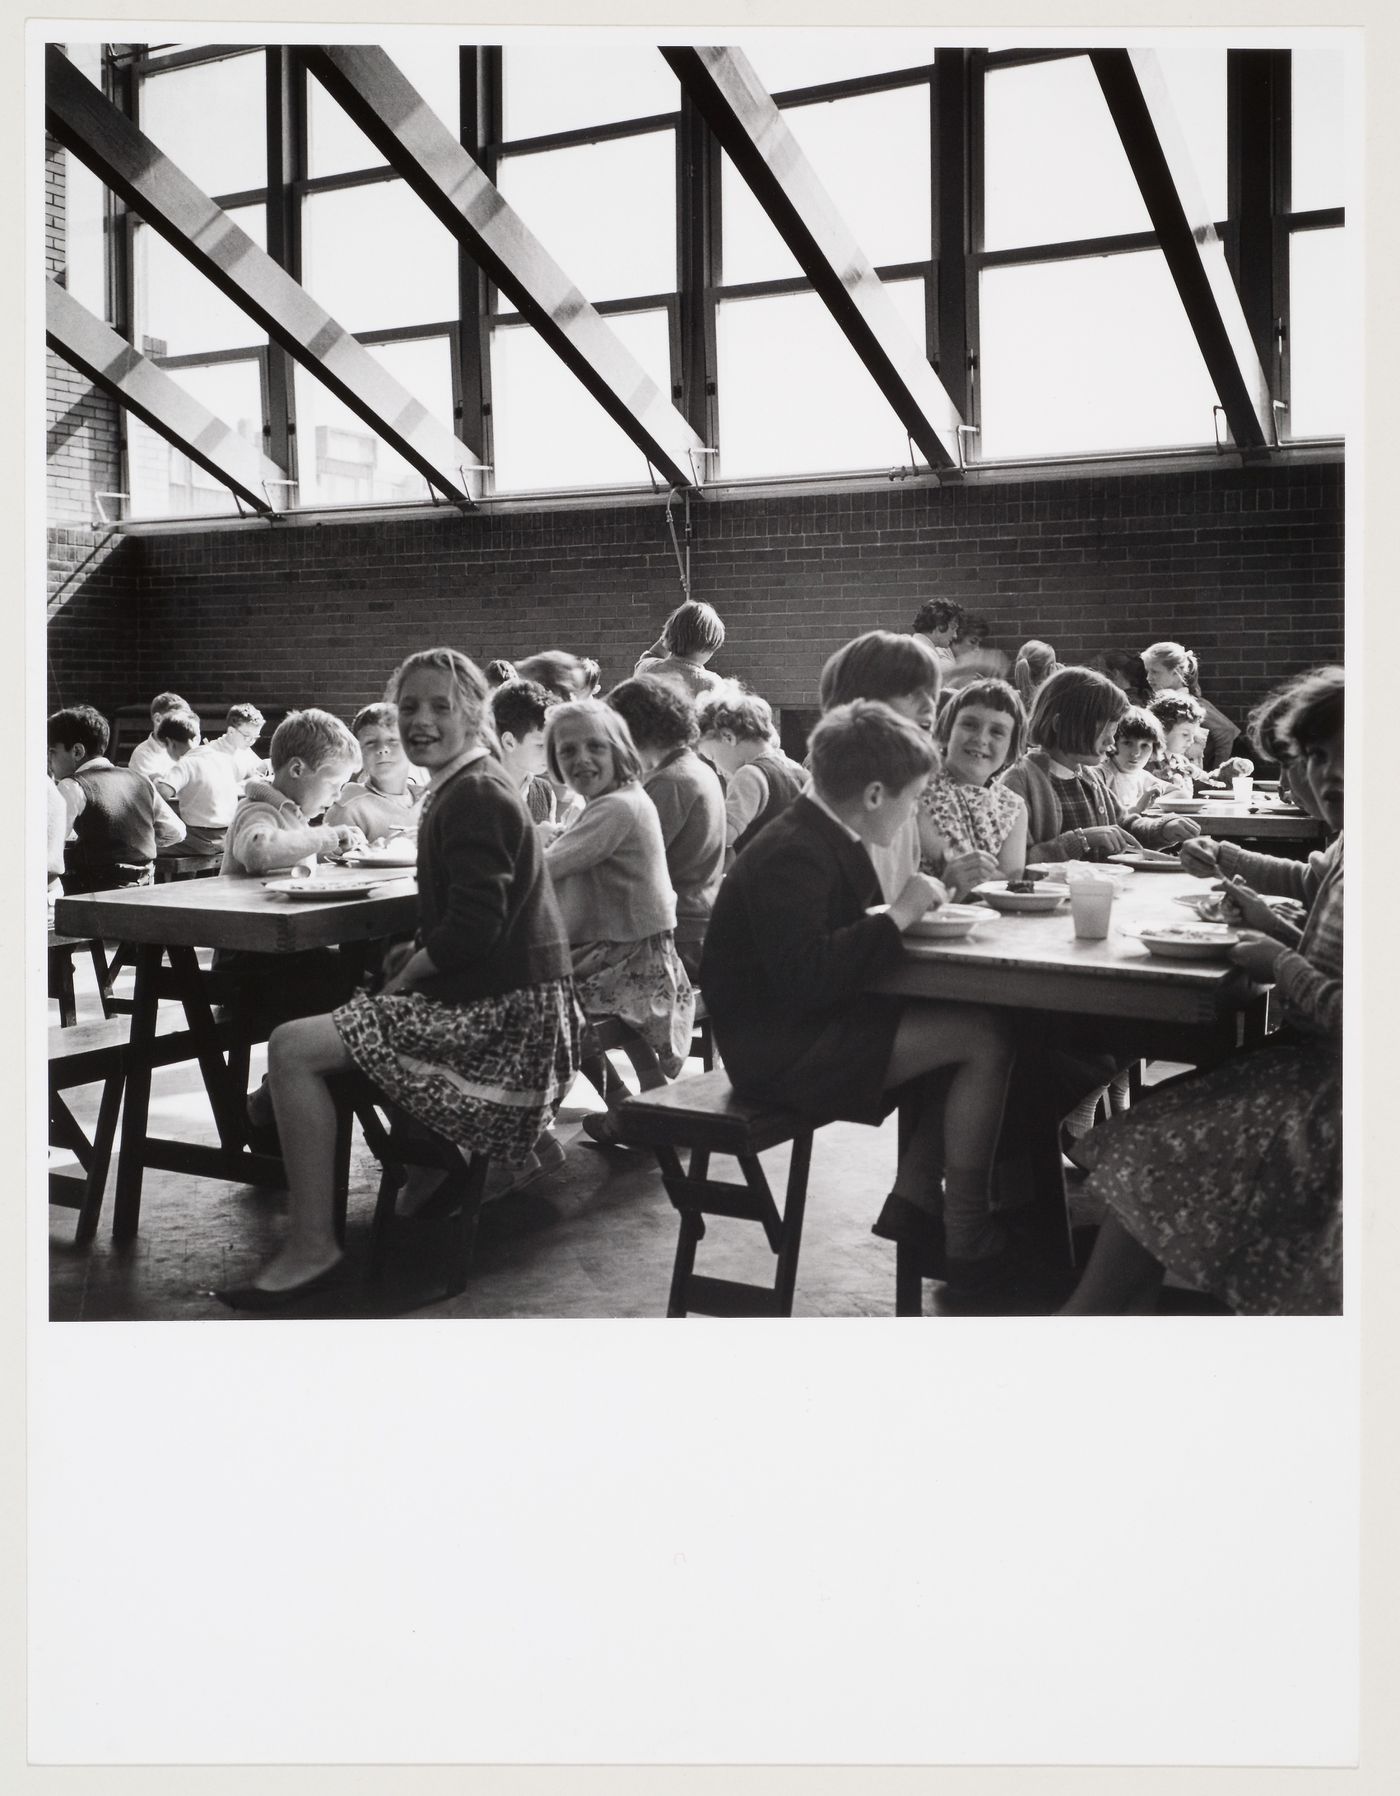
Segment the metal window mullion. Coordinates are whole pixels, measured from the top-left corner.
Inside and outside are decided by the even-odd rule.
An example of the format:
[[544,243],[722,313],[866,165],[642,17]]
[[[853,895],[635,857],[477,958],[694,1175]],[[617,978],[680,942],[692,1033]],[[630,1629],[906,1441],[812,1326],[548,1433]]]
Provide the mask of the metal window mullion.
[[[543,133],[507,141],[496,134],[485,140],[483,147],[488,147],[495,158],[534,154],[554,150],[588,146],[598,142],[611,141],[677,127],[680,113],[670,112],[576,128],[558,133]],[[498,108],[495,123],[499,132],[501,114]]]
[[[266,225],[268,254],[299,281],[301,272],[299,203],[294,186],[300,167],[300,135],[301,95],[305,72],[293,47],[267,46],[266,113],[267,170]],[[291,356],[277,344],[268,342],[265,358],[265,444],[268,457],[282,466],[293,482],[298,476],[293,365]]]
[[[484,465],[483,493],[492,496],[497,490],[496,458],[490,344],[491,322],[500,298],[485,270],[468,255],[464,246],[461,251],[462,283],[462,348],[464,429],[476,433],[464,439],[472,443]],[[498,160],[494,145],[500,136],[503,113],[503,48],[498,45],[481,45],[475,51],[473,88],[466,100],[472,109],[470,120],[464,111],[463,142],[494,185],[497,178]]]
[[255,360],[266,352],[264,346],[254,345],[240,348],[194,352],[187,352],[175,355],[153,355],[148,358],[155,365],[166,369],[227,364]]
[[[688,94],[683,94],[679,126],[676,135],[676,157],[679,272],[678,307],[679,326],[678,383],[673,385],[673,397],[704,444],[718,447],[718,424],[715,310],[720,271],[722,155],[719,144]],[[715,472],[713,465],[696,470],[702,480]]]
[[964,440],[965,459],[978,459],[980,452],[981,404],[980,275],[985,239],[985,84],[990,55],[982,50],[969,52],[966,77],[964,154],[966,159],[967,205],[965,271],[964,275],[966,403],[962,414],[969,429]]
[[1282,405],[1280,437],[1286,441],[1291,437],[1291,273],[1290,266],[1292,185],[1292,50],[1277,52],[1271,100],[1273,178],[1272,199],[1274,226],[1272,235],[1274,315],[1277,377],[1276,396]]
[[962,417],[969,422],[971,397],[968,360],[969,252],[971,241],[968,141],[970,57],[965,49],[938,49],[930,91],[931,222],[934,274],[927,297],[930,357]]

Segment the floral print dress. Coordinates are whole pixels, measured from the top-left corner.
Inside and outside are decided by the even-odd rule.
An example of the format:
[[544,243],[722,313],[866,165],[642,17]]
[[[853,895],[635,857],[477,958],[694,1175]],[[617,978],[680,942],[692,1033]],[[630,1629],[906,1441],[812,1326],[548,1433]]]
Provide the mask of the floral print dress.
[[[1026,810],[1025,800],[996,781],[980,787],[953,779],[944,769],[933,775],[920,797],[920,807],[944,842],[944,860],[975,849],[996,856]],[[937,875],[945,862],[924,857],[923,871]]]

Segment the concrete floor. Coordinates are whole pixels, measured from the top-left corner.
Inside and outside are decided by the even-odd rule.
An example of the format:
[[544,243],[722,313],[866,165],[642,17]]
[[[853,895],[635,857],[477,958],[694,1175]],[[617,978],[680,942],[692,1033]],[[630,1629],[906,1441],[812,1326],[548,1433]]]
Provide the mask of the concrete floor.
[[[371,1287],[364,1276],[367,1238],[378,1182],[378,1165],[356,1136],[347,1221],[348,1276],[334,1288],[302,1300],[285,1313],[297,1317],[663,1317],[679,1223],[650,1154],[594,1149],[580,1131],[579,1118],[601,1105],[582,1079],[561,1114],[560,1136],[568,1151],[565,1167],[483,1211],[473,1272],[463,1294],[444,1300],[441,1260],[451,1221],[401,1223],[382,1279]],[[286,1194],[166,1172],[146,1173],[139,1238],[116,1248],[109,1233],[114,1161],[98,1235],[85,1251],[72,1246],[75,1212],[50,1208],[50,1317],[57,1321],[162,1320],[241,1320],[210,1295],[213,1288],[246,1281],[280,1241]],[[890,1184],[897,1150],[894,1118],[878,1131],[839,1123],[821,1131],[814,1150],[794,1310],[796,1316],[880,1316],[894,1313],[895,1249],[869,1232]],[[712,1219],[697,1254],[697,1271],[771,1285],[774,1260],[756,1223]],[[175,1138],[211,1140],[212,1126],[197,1069],[187,1066],[156,1072],[151,1087],[151,1126]],[[79,1021],[101,1017],[89,966],[78,968]],[[77,1119],[90,1130],[100,1093],[95,1087],[66,1094]],[[784,1147],[762,1157],[772,1187],[781,1200],[789,1154]],[[924,1285],[925,1314],[937,1314],[939,1286]],[[71,1157],[50,1152],[52,1166],[72,1165]],[[725,1161],[714,1161],[713,1176],[726,1177]],[[1185,1299],[1163,1307],[1200,1308]]]

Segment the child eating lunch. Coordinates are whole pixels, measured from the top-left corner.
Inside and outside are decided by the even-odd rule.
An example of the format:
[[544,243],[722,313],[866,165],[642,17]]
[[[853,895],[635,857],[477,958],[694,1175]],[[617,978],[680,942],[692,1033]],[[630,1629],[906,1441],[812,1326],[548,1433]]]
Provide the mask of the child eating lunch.
[[1029,748],[1003,778],[1006,786],[1024,799],[1028,812],[1031,861],[1100,860],[1142,848],[1169,849],[1200,833],[1198,824],[1188,816],[1134,817],[1132,832],[1125,827],[1126,814],[1104,778],[1101,765],[1115,741],[1118,725],[1129,708],[1127,696],[1105,676],[1082,666],[1057,669],[1040,689],[1026,729]]
[[[695,998],[675,945],[676,908],[657,811],[641,784],[642,764],[622,715],[597,699],[585,699],[555,706],[546,722],[546,753],[550,772],[582,799],[582,811],[544,850],[567,935],[575,992],[587,1018],[620,1018],[647,1043],[667,1078],[678,1074],[690,1050]],[[595,1061],[584,1069],[606,1099],[614,1089]]]
[[560,700],[538,682],[516,678],[502,683],[491,695],[491,712],[503,764],[535,824],[553,824],[557,819],[557,803],[553,786],[546,777],[545,724],[549,710]]
[[1165,742],[1162,723],[1146,707],[1131,705],[1118,723],[1113,747],[1105,761],[1104,776],[1109,789],[1127,815],[1131,816],[1151,804],[1159,793],[1173,791],[1176,787],[1151,773],[1148,767],[1149,760],[1164,754]]
[[1253,773],[1253,762],[1233,756],[1221,762],[1214,772],[1206,772],[1200,761],[1206,742],[1204,725],[1207,714],[1203,702],[1184,690],[1157,691],[1148,708],[1163,732],[1163,749],[1152,757],[1147,768],[1166,791],[1188,796],[1224,789],[1236,775]]
[[1001,770],[1019,757],[1025,719],[1019,699],[1008,682],[995,678],[977,681],[953,693],[939,715],[934,737],[942,750],[942,764],[921,795],[921,809],[936,838],[924,843],[922,869],[943,879],[956,896],[963,896],[988,878],[1019,876],[1026,862],[1027,814],[1024,801],[999,781]]
[[[946,895],[941,885],[915,869],[887,907],[867,848],[889,846],[913,816],[937,757],[927,732],[880,702],[857,701],[833,706],[814,727],[810,742],[812,785],[741,854],[719,891],[702,961],[702,983],[725,1065],[738,1093],[814,1116],[877,1124],[916,1080],[920,1109],[874,1233],[913,1246],[930,1268],[938,1266],[946,1244],[947,1283],[958,1297],[985,1291],[1010,1274],[1010,1239],[990,1208],[990,1179],[1013,1050],[1007,1023],[991,1009],[872,994],[870,982],[901,960],[903,931]],[[948,1068],[943,1082],[924,1076]]]
[[346,785],[326,812],[324,822],[329,826],[351,825],[359,829],[369,842],[417,833],[424,787],[411,783],[412,764],[404,751],[396,709],[390,702],[376,702],[359,710],[350,728],[361,752],[361,769],[357,778]]
[[765,699],[728,680],[701,696],[695,705],[700,749],[727,783],[724,790],[726,866],[762,828],[789,805],[807,783],[807,771],[785,755],[778,744],[771,707]]
[[270,1039],[270,1079],[289,1185],[289,1225],[285,1244],[251,1284],[216,1293],[233,1307],[268,1311],[331,1282],[343,1261],[334,1226],[333,1173],[336,1112],[331,1080],[356,1067],[412,1118],[470,1152],[485,1152],[506,1166],[524,1164],[576,1072],[581,1022],[570,989],[568,945],[537,834],[509,778],[481,739],[488,687],[478,668],[456,649],[438,648],[411,655],[389,686],[408,758],[431,775],[418,837],[419,934],[386,959],[387,981],[377,994],[361,993],[333,1012],[285,1024]]

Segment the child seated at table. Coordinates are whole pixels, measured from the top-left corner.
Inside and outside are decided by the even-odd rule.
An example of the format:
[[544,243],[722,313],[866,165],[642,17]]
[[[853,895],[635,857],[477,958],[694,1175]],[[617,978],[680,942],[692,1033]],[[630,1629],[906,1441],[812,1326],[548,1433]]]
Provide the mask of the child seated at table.
[[[270,747],[271,780],[250,780],[228,831],[220,871],[225,875],[256,877],[289,872],[297,865],[314,864],[317,856],[367,847],[362,829],[350,823],[313,825],[308,819],[321,814],[357,766],[360,748],[342,721],[329,712],[313,708],[289,714],[275,730]],[[291,955],[229,949],[216,951],[213,965],[220,974],[238,978],[254,1029],[332,1008],[348,999],[357,973],[352,961],[332,948],[314,948]],[[248,1099],[251,1143],[271,1150],[275,1144],[258,1133],[270,1129],[272,1111],[266,1080]]]
[[178,853],[211,860],[222,857],[227,831],[239,803],[240,785],[236,764],[231,756],[208,745],[200,747],[200,720],[192,714],[175,713],[163,718],[154,732],[172,755],[172,766],[152,776],[157,790],[166,800],[177,806],[186,830],[185,840],[178,847]]
[[554,788],[546,776],[545,725],[548,712],[560,700],[546,688],[533,680],[512,679],[498,686],[491,696],[491,712],[503,765],[535,824],[554,824],[557,820],[557,802]]
[[163,718],[175,713],[191,713],[191,707],[180,695],[172,691],[165,691],[156,695],[150,706],[151,732],[131,753],[128,763],[129,770],[150,778],[171,766],[172,760],[168,748],[156,735],[156,727]]
[[644,653],[634,669],[634,675],[668,679],[679,685],[694,700],[719,684],[719,676],[709,670],[707,664],[724,644],[726,627],[713,607],[700,601],[686,601],[672,612],[665,622],[660,640]]
[[943,760],[922,794],[920,808],[934,838],[924,835],[921,870],[939,877],[960,898],[988,879],[1019,877],[1026,862],[1027,816],[1024,801],[1000,782],[999,773],[1018,758],[1026,720],[1017,694],[1007,682],[996,678],[978,680],[954,692],[940,711],[934,734]]
[[1130,707],[1125,694],[1105,676],[1082,666],[1059,668],[1039,690],[1027,724],[1028,749],[1004,777],[1005,785],[1027,803],[1030,861],[1101,860],[1142,848],[1166,849],[1200,833],[1197,822],[1185,816],[1135,817],[1131,833],[1126,826],[1126,814],[1104,778],[1101,765],[1114,742],[1119,723]]
[[331,1281],[342,1262],[334,1224],[333,1161],[337,1117],[330,1080],[356,1067],[412,1119],[454,1142],[463,1153],[484,1152],[506,1167],[524,1164],[577,1071],[581,1021],[570,989],[568,944],[539,839],[510,779],[481,738],[488,689],[481,671],[457,649],[437,648],[408,657],[389,684],[410,760],[431,775],[418,838],[419,933],[416,941],[390,953],[381,990],[359,995],[333,1012],[287,1023],[270,1040],[271,1084],[290,1192],[287,1241],[251,1284],[217,1293],[233,1307],[268,1311]]
[[254,746],[265,728],[265,718],[255,705],[240,702],[230,706],[226,714],[224,733],[206,746],[231,758],[235,766],[240,794],[248,779],[255,777],[265,777],[270,770],[269,766],[255,751]]
[[1245,758],[1231,755],[1211,772],[1205,771],[1200,758],[1207,748],[1206,709],[1202,701],[1183,689],[1158,690],[1148,708],[1161,727],[1164,739],[1162,751],[1151,758],[1147,768],[1166,791],[1186,796],[1227,791],[1229,782],[1238,775],[1253,773],[1253,762]]
[[[832,707],[813,729],[809,753],[813,784],[741,856],[719,890],[702,961],[702,983],[726,1070],[739,1094],[825,1120],[835,1117],[877,1125],[916,1080],[920,1109],[874,1233],[913,1246],[932,1269],[946,1246],[948,1283],[959,1296],[990,1286],[1010,1270],[1009,1240],[990,1208],[990,1181],[1013,1050],[1007,1024],[993,1010],[871,993],[869,985],[901,962],[903,931],[947,895],[941,885],[915,869],[887,907],[867,848],[895,841],[914,811],[937,758],[927,732],[881,703],[857,701]],[[951,1075],[935,1087],[925,1076],[940,1069]],[[938,1186],[947,1145],[942,1197]]]
[[361,766],[358,775],[346,784],[324,815],[328,827],[348,825],[359,829],[370,843],[391,837],[416,834],[424,788],[410,783],[411,764],[404,751],[396,709],[392,703],[376,702],[361,708],[352,721],[351,732],[360,750]]
[[[647,1043],[666,1078],[676,1077],[689,1053],[693,1030],[694,994],[675,947],[676,903],[667,872],[660,820],[641,783],[642,764],[622,716],[600,700],[581,700],[554,707],[546,724],[546,752],[551,773],[584,801],[579,817],[548,843],[544,854],[569,939],[575,992],[587,1018],[619,1018]],[[599,1057],[590,1057],[583,1068],[606,1101],[617,1093]]]
[[643,786],[659,817],[668,874],[676,899],[675,945],[689,979],[696,982],[705,933],[723,872],[725,847],[725,800],[717,773],[693,751],[699,735],[694,706],[673,684],[644,677],[622,682],[611,691],[606,702],[625,719],[643,768]]
[[695,705],[700,749],[724,779],[726,867],[770,820],[785,810],[807,783],[806,770],[786,756],[779,747],[772,711],[766,700],[729,680],[704,693]]
[[[857,699],[879,700],[931,736],[936,719],[941,681],[941,666],[925,637],[872,630],[848,642],[828,659],[821,674],[819,694],[823,712]],[[867,844],[886,898],[893,900],[920,865],[925,851],[937,852],[934,830],[917,806],[890,841]]]
[[[1078,1288],[1063,1314],[1105,1314],[1152,1308],[1166,1270],[1244,1314],[1336,1314],[1342,1305],[1341,1054],[1343,954],[1343,851],[1339,835],[1296,947],[1265,930],[1244,933],[1229,957],[1256,982],[1272,984],[1282,1004],[1283,1025],[1261,1043],[1202,1073],[1191,1073],[1157,1086],[1125,1115],[1091,1131],[1080,1144],[1091,1194],[1108,1210]],[[1341,668],[1326,668],[1298,683],[1283,728],[1304,758],[1323,815],[1334,830],[1342,828],[1344,800],[1344,684]]]
[[1108,787],[1126,814],[1131,816],[1150,805],[1158,793],[1176,790],[1173,785],[1149,771],[1148,761],[1165,753],[1165,742],[1162,724],[1149,708],[1132,704],[1118,723],[1114,744],[1105,763],[1104,774]]
[[48,769],[63,799],[70,836],[64,851],[63,890],[69,895],[151,883],[153,859],[159,849],[182,842],[186,829],[146,776],[115,766],[106,757],[109,733],[106,719],[91,706],[80,705],[53,712],[47,723]]

